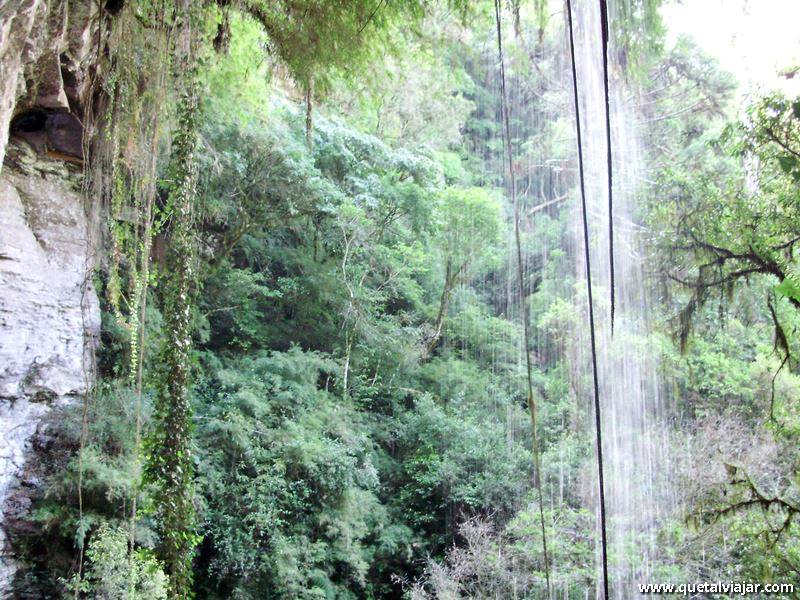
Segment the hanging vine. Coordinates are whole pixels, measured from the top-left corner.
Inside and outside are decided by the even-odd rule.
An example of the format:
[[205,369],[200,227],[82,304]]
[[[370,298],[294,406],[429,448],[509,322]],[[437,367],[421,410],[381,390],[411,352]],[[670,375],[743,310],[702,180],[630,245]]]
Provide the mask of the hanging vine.
[[[194,156],[198,135],[198,69],[196,48],[203,34],[203,7],[186,0],[141,0],[126,4],[108,25],[108,34],[98,33],[98,54],[104,56],[87,118],[87,147],[86,196],[100,198],[106,214],[105,300],[110,313],[123,333],[124,351],[115,368],[134,393],[135,440],[131,494],[123,498],[122,512],[128,517],[128,546],[131,571],[129,595],[135,595],[133,562],[137,543],[136,534],[143,463],[147,463],[144,478],[154,486],[152,509],[160,536],[159,556],[169,577],[169,592],[171,598],[187,598],[191,590],[191,558],[195,544],[190,435],[190,409],[188,392],[192,303],[195,275],[192,206],[195,200],[196,174]],[[162,373],[145,378],[146,316],[148,295],[155,280],[151,262],[153,238],[163,228],[168,229],[169,249],[161,295],[166,337],[161,352]],[[143,401],[149,379],[155,388],[155,413],[152,433],[147,436],[143,453]],[[166,142],[171,142],[170,166],[167,176],[165,207],[159,204],[159,166]],[[176,90],[177,100],[174,110],[164,110],[169,91]],[[79,509],[83,512],[81,470],[79,464]],[[89,431],[85,406],[82,446]]]
[[[154,274],[151,268],[151,253],[153,238],[158,229],[159,211],[157,204],[159,159],[169,112],[164,110],[164,101],[170,85],[171,43],[171,0],[141,0],[127,3],[113,16],[102,10],[98,18],[96,42],[97,67],[91,71],[92,81],[87,92],[84,145],[84,189],[87,199],[98,200],[105,216],[105,262],[99,265],[104,276],[104,297],[109,312],[123,333],[124,350],[115,367],[132,391],[135,437],[130,493],[123,496],[121,511],[128,517],[128,544],[130,579],[129,595],[134,596],[136,585],[133,566],[136,549],[137,510],[142,478],[142,415],[145,386],[146,306]],[[84,407],[78,463],[78,499],[81,524],[83,520],[83,449],[89,433],[87,400]],[[85,530],[80,524],[78,581],[82,579]]]
[[179,90],[176,111],[176,121],[173,133],[167,212],[171,221],[163,306],[166,333],[161,358],[164,369],[156,394],[154,431],[149,443],[149,477],[155,485],[155,499],[160,540],[159,554],[169,578],[169,594],[172,599],[190,597],[192,579],[191,560],[197,541],[193,500],[191,442],[191,411],[189,389],[192,308],[195,292],[195,248],[193,214],[197,181],[195,154],[198,142],[199,114],[199,74],[195,33],[198,29],[200,12],[187,0],[183,0],[176,8],[176,26],[178,33],[174,50],[173,85]]
[[107,300],[115,318],[127,335],[128,349],[124,374],[134,394],[135,439],[129,521],[129,552],[132,561],[136,543],[136,529],[142,458],[141,452],[146,304],[151,281],[150,257],[153,240],[158,161],[161,132],[165,116],[162,109],[168,81],[170,33],[166,26],[167,3],[142,2],[131,5],[120,14],[116,22],[111,45],[109,89],[111,119],[98,166],[110,175],[109,221],[108,225],[111,263],[108,268]]

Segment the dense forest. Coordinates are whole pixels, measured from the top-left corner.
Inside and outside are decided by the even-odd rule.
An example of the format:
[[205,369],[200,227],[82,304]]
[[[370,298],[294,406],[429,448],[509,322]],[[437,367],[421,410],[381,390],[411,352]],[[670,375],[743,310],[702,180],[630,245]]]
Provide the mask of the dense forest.
[[[36,100],[16,105],[2,177],[68,181],[92,217],[79,302],[96,293],[99,328],[87,351],[71,350],[85,389],[57,401],[37,388],[30,401],[46,402],[12,494],[3,473],[3,598],[410,598],[634,598],[645,584],[736,583],[789,599],[800,584],[800,262],[800,96],[800,54],[785,57],[775,87],[748,88],[689,36],[673,34],[660,0],[208,0],[63,2],[87,17],[80,96],[66,112]],[[37,143],[42,128],[69,111],[80,124],[78,159]],[[28,90],[47,88],[50,72],[37,65],[26,74]],[[0,331],[0,343],[11,347],[15,335],[11,316]],[[21,20],[26,2],[8,2],[3,11]],[[57,76],[68,90],[74,76],[63,66]],[[684,597],[719,596],[684,587]]]

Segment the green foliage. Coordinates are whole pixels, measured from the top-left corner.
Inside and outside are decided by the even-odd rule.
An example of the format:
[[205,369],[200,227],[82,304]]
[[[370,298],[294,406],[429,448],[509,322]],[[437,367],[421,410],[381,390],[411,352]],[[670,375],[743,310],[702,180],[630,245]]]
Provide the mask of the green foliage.
[[[267,2],[260,0],[249,0],[243,3],[243,9],[254,17],[264,28],[268,36],[270,49],[298,82],[305,86],[314,80],[317,87],[324,87],[332,74],[344,74],[352,77],[381,50],[390,45],[390,34],[401,26],[413,28],[420,21],[428,7],[426,3],[416,0],[405,2],[388,2],[377,6],[368,0],[357,0],[345,3],[329,3],[312,0]],[[451,0],[450,4],[461,11],[469,5],[462,1]]]
[[659,56],[662,46],[665,30],[659,10],[663,0],[621,0],[620,2],[610,3],[609,25],[611,30],[610,34],[609,51],[615,54],[616,61],[626,74],[633,74],[640,77],[645,75],[647,67]]
[[[460,517],[497,511],[502,515],[511,516],[517,501],[526,489],[523,473],[530,472],[530,456],[522,438],[509,443],[505,439],[506,415],[492,414],[492,406],[477,404],[480,393],[474,390],[450,391],[456,395],[448,401],[437,402],[426,396],[420,397],[399,425],[398,442],[403,453],[401,481],[407,482],[398,489],[396,501],[406,512],[415,529],[422,527],[425,532],[426,545],[436,550],[443,550],[453,533],[447,529]],[[450,370],[452,380],[463,381],[465,365],[449,362],[437,368]],[[474,383],[476,387],[486,374],[479,374]],[[524,415],[516,414],[515,419],[519,421]]]
[[147,480],[152,483],[159,536],[158,556],[162,560],[169,579],[169,597],[183,599],[191,595],[192,569],[191,561],[196,543],[193,480],[193,464],[191,452],[190,358],[192,347],[192,312],[197,291],[193,210],[197,192],[197,164],[195,159],[201,114],[199,107],[200,85],[197,60],[192,51],[193,43],[191,24],[198,16],[186,2],[180,15],[182,21],[180,30],[174,32],[178,37],[175,62],[182,71],[175,76],[178,86],[177,123],[173,133],[169,191],[166,209],[171,219],[168,261],[163,293],[164,337],[160,358],[163,363],[163,371],[156,387],[154,427],[148,440]]
[[386,517],[376,496],[378,481],[373,461],[373,451],[360,416],[352,407],[337,400],[321,383],[338,369],[333,360],[318,353],[304,352],[295,347],[287,352],[259,353],[230,363],[210,380],[200,402],[204,417],[198,429],[199,439],[204,440],[199,459],[203,477],[205,551],[209,557],[209,576],[204,583],[215,597],[253,598],[270,597],[326,597],[334,591],[365,589],[367,572],[373,550],[366,543],[367,536],[379,534]]
[[251,118],[255,115],[266,115],[269,110],[269,96],[267,92],[273,76],[271,66],[264,56],[264,46],[266,42],[263,30],[256,21],[237,11],[228,10],[228,26],[230,30],[230,37],[227,49],[224,53],[218,54],[208,66],[207,77],[209,95],[207,99],[208,111],[222,119],[234,120]]
[[[781,97],[772,95],[757,101],[751,106],[746,122],[729,126],[716,144],[732,156],[757,166],[746,172],[731,167],[730,158],[714,156],[678,175],[672,169],[666,172],[668,202],[656,211],[657,219],[674,229],[679,241],[672,243],[676,254],[671,259],[673,265],[691,261],[692,269],[683,269],[674,277],[692,288],[693,294],[682,315],[684,340],[693,314],[717,290],[730,290],[751,278],[770,277],[779,297],[795,306],[800,306],[796,297],[797,267],[793,250],[796,243],[798,190],[792,169],[785,166],[796,151],[799,119],[794,115],[792,103]],[[778,344],[784,353],[792,352],[779,318],[780,306],[770,301]]]
[[103,523],[95,532],[88,545],[86,556],[88,563],[81,579],[69,582],[68,588],[79,591],[83,597],[101,600],[114,600],[122,598],[130,600],[165,600],[167,596],[167,579],[157,561],[153,558],[152,553],[145,550],[139,550],[131,557],[128,548],[128,532],[121,528],[112,528]]
[[461,188],[449,187],[440,194],[434,216],[438,230],[436,242],[445,261],[450,263],[455,272],[463,272],[465,281],[470,280],[470,274],[481,269],[487,269],[497,265],[497,248],[503,229],[502,222],[501,205],[497,197],[481,188]]
[[798,319],[796,288],[797,187],[793,155],[797,151],[799,119],[793,101],[775,93],[753,100],[742,118],[726,123],[726,105],[719,100],[730,94],[731,81],[714,73],[714,64],[687,54],[687,42],[680,42],[669,60],[674,74],[697,83],[691,87],[677,86],[677,97],[695,109],[676,113],[672,98],[655,99],[670,118],[659,120],[654,112],[652,130],[656,140],[675,139],[675,146],[661,145],[654,163],[660,170],[655,203],[649,209],[649,220],[660,245],[657,257],[665,271],[666,314],[678,314],[668,327],[678,333],[682,355],[663,340],[661,366],[683,416],[696,431],[690,434],[694,447],[683,460],[686,523],[665,528],[664,534],[678,544],[688,539],[689,556],[673,559],[675,573],[696,563],[723,578],[777,581],[791,579],[793,566],[782,557],[796,555],[798,538],[793,523],[797,513],[795,448],[797,441],[795,336]]
[[[467,362],[456,372],[437,359],[418,372],[412,355],[418,354],[445,260],[457,261],[468,278],[497,265],[494,253],[503,228],[500,198],[481,189],[443,187],[441,168],[429,157],[391,148],[334,120],[319,119],[312,163],[292,110],[279,108],[270,135],[246,133],[235,124],[209,128],[202,161],[210,161],[203,187],[207,238],[219,251],[207,278],[200,306],[207,324],[204,384],[198,409],[205,526],[199,561],[210,569],[199,586],[208,593],[224,597],[296,596],[356,592],[376,595],[391,588],[388,576],[400,565],[447,546],[461,512],[485,512],[502,501],[511,515],[515,499],[525,492],[529,455],[521,441],[511,445],[507,459],[495,463],[496,453],[473,452],[485,439],[483,383],[492,379],[500,406],[510,401],[510,393],[494,375]],[[476,413],[468,428],[456,428],[462,408],[436,413],[428,401],[405,408],[402,389],[429,388]],[[511,330],[503,319],[491,320],[485,303],[465,292],[452,310],[487,317],[490,327]],[[495,418],[491,436],[503,447],[505,409]],[[231,190],[228,166],[252,174]],[[476,333],[480,345],[503,347],[490,333]],[[425,458],[432,439],[445,455],[430,462]],[[249,228],[231,244],[216,242],[230,237],[243,222]],[[396,472],[393,486],[376,486]],[[469,382],[469,388],[453,396],[461,382]],[[518,407],[514,419],[522,422],[526,414]],[[289,201],[295,208],[274,216]],[[345,364],[351,379],[344,390]],[[503,348],[511,365],[513,349]],[[437,372],[450,376],[447,386]],[[476,318],[478,332],[487,326]],[[456,327],[447,336],[463,335]]]
[[[409,595],[412,600],[421,600],[459,597],[480,598],[493,597],[534,599],[546,593],[538,508],[530,506],[520,512],[504,529],[497,531],[486,520],[475,518],[464,522],[459,533],[464,539],[463,546],[450,548],[441,564],[430,561],[424,577],[414,582]],[[590,530],[591,516],[584,511],[559,510],[557,514],[547,511],[546,520],[551,523],[558,518],[559,527],[550,529],[547,534],[553,564],[558,566],[551,574],[551,580],[565,598],[580,599],[596,585],[593,558],[595,540],[585,534]]]
[[434,29],[447,27],[432,20],[426,20],[419,35],[399,37],[395,42],[398,51],[384,58],[382,68],[360,73],[356,81],[340,82],[334,87],[330,99],[347,118],[349,123],[393,144],[411,148],[423,146],[439,150],[456,149],[461,140],[461,132],[474,106],[467,97],[474,85],[470,77],[452,56],[452,49],[456,44],[450,32]]
[[[55,579],[72,580],[78,577],[74,570],[79,544],[85,539],[91,543],[99,527],[114,531],[124,528],[126,533],[125,561],[131,556],[127,551],[127,538],[129,523],[127,510],[135,494],[140,494],[140,516],[134,532],[136,551],[152,550],[157,540],[151,516],[152,506],[148,488],[140,489],[136,459],[137,452],[134,433],[136,423],[135,392],[127,388],[127,375],[122,374],[118,384],[101,385],[90,400],[87,417],[88,431],[84,439],[84,451],[80,463],[77,454],[81,439],[82,406],[73,404],[57,407],[47,416],[47,459],[37,463],[31,475],[47,483],[46,492],[35,498],[35,504],[27,526],[10,534],[15,546],[21,549],[31,562],[27,576],[46,597],[57,597],[62,591],[62,585]],[[145,395],[141,412],[144,431],[149,427],[151,408],[149,398]],[[79,480],[82,488],[83,512],[79,512],[76,500]]]

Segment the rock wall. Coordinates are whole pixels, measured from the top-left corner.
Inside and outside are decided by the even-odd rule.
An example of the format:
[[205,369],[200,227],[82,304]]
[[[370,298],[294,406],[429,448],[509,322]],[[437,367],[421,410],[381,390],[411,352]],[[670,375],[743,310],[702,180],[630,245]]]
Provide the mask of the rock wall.
[[[0,346],[0,498],[5,502],[18,484],[31,438],[37,432],[41,418],[55,403],[66,402],[83,395],[92,376],[90,349],[99,334],[99,304],[91,282],[93,254],[89,224],[75,174],[62,162],[35,155],[27,146],[11,147],[5,170],[0,178]],[[13,550],[6,543],[5,534],[0,530],[0,585],[7,582],[14,569]]]
[[90,75],[95,68],[91,53],[100,40],[97,3],[90,0],[0,0],[0,201],[0,598],[9,596],[10,583],[17,566],[4,529],[7,512],[18,517],[25,507],[20,504],[21,473],[30,455],[31,438],[42,431],[41,418],[55,405],[81,398],[93,378],[86,358],[99,336],[100,318],[99,304],[91,279],[95,255],[93,244],[96,225],[87,215],[95,214],[98,208],[87,206],[80,187],[83,138],[82,122]]
[[91,74],[95,68],[92,54],[98,47],[100,21],[97,11],[97,3],[91,0],[0,0],[0,160],[5,156],[7,136],[12,119],[22,111],[33,107],[66,111],[79,116],[83,115]]

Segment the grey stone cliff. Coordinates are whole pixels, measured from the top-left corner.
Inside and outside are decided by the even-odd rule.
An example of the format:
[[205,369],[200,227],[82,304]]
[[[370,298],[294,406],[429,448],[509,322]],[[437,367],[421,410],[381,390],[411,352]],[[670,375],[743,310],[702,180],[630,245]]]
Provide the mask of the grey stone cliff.
[[8,597],[10,583],[17,565],[5,531],[6,514],[24,512],[25,506],[9,506],[15,499],[35,435],[43,433],[41,419],[54,405],[81,399],[92,381],[91,361],[86,360],[99,335],[100,315],[98,299],[91,281],[95,258],[94,227],[81,189],[82,103],[87,91],[87,70],[91,68],[92,30],[96,30],[95,3],[89,0],[0,0],[0,211],[0,597]]

